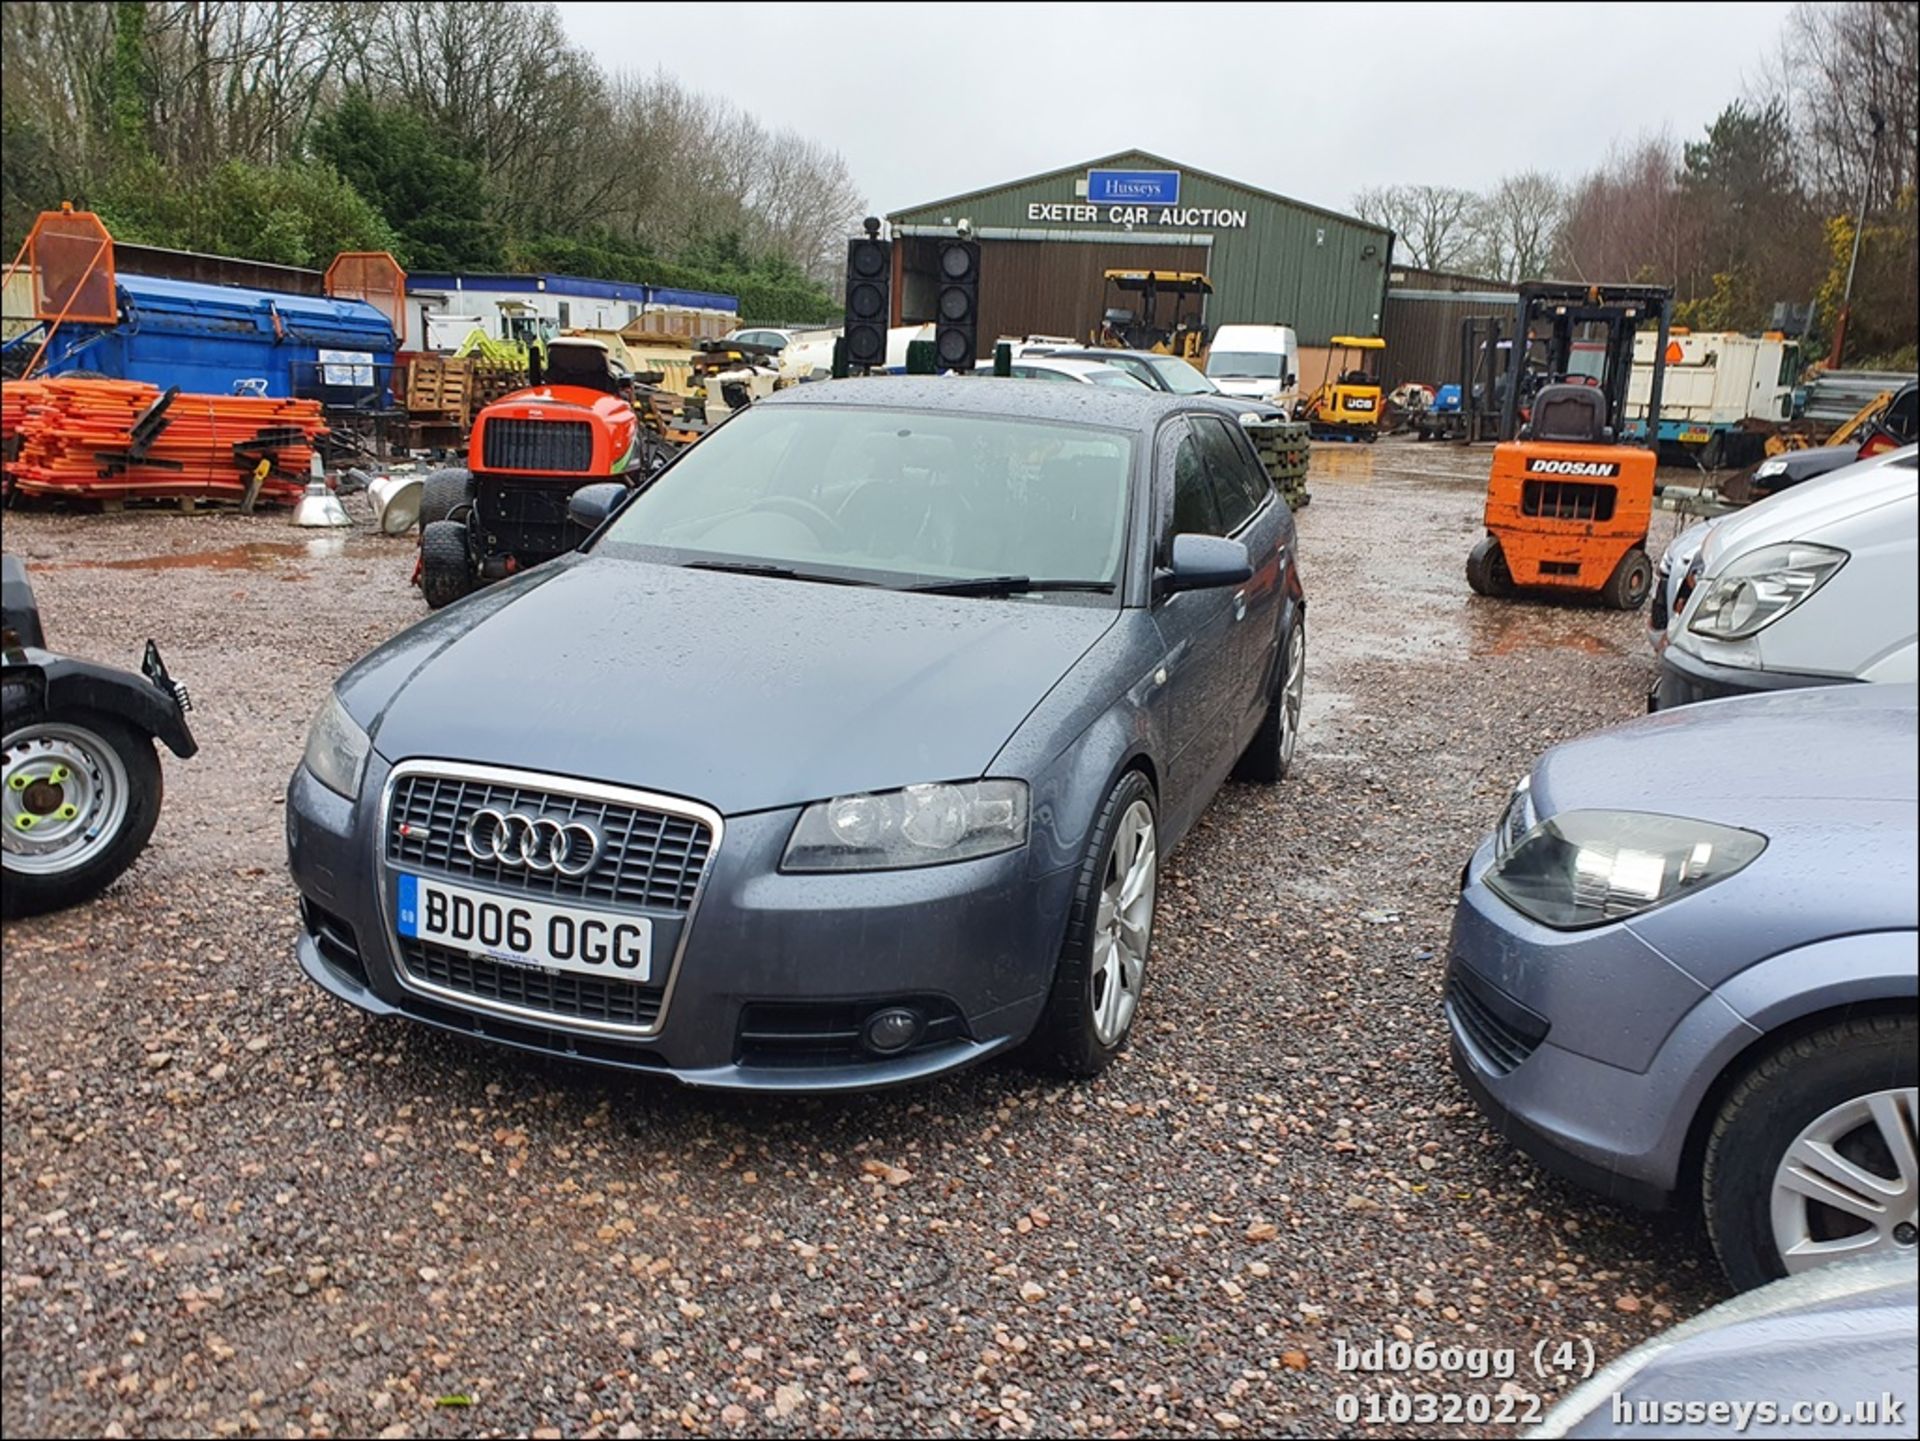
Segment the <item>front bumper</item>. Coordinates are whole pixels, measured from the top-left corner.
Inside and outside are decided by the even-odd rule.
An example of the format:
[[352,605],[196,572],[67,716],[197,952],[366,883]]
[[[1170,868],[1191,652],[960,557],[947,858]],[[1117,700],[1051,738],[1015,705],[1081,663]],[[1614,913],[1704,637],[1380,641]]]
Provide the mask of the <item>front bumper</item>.
[[[1037,1022],[1051,984],[1071,896],[1073,867],[1031,876],[1027,851],[919,870],[848,875],[782,875],[777,864],[797,813],[793,809],[727,818],[723,843],[714,851],[658,1027],[645,1037],[603,1034],[535,1017],[492,1013],[405,987],[397,973],[396,942],[383,904],[377,801],[350,802],[321,787],[302,766],[288,786],[287,816],[290,868],[305,905],[298,958],[306,974],[329,993],[374,1015],[399,1015],[446,1030],[545,1054],[667,1075],[696,1086],[794,1092],[874,1089],[960,1069],[1018,1044]],[[863,1015],[891,1002],[909,1004],[934,1019],[924,1043],[891,1057],[873,1056],[854,1043],[791,1047],[770,1058],[758,1040],[769,1015],[838,1034]],[[390,767],[377,754],[370,759],[362,797],[380,796]]]
[[1480,881],[1492,860],[1490,842],[1468,863],[1450,940],[1445,1006],[1454,1070],[1496,1130],[1549,1171],[1616,1202],[1653,1210],[1668,1206],[1678,1185],[1699,1064],[1698,1032],[1738,1021],[1699,986],[1621,924],[1568,934],[1539,926],[1514,911]]
[[1660,671],[1648,694],[1648,711],[1657,711],[1702,701],[1763,692],[1847,683],[1844,677],[1722,666],[1701,659],[1679,645],[1669,643],[1660,648]]

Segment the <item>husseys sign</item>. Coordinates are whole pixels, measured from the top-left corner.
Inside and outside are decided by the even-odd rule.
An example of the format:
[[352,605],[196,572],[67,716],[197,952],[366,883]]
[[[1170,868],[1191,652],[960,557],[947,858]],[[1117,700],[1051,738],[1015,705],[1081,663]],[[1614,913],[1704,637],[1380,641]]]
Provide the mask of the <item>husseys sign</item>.
[[1042,223],[1101,223],[1138,226],[1164,226],[1189,230],[1247,228],[1246,210],[1180,205],[1180,176],[1178,171],[1139,171],[1095,170],[1088,172],[1085,186],[1086,202],[1033,202],[1027,206],[1027,220]]

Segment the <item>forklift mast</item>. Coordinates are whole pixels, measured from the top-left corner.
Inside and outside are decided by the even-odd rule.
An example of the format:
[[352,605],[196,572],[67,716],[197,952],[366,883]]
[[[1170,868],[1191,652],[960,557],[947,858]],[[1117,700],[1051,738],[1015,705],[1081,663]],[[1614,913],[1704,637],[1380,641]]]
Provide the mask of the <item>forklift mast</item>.
[[[1606,400],[1607,423],[1616,438],[1624,440],[1636,333],[1647,324],[1658,324],[1645,429],[1645,441],[1651,448],[1657,435],[1671,320],[1671,290],[1666,287],[1635,285],[1583,285],[1565,282],[1528,282],[1519,286],[1513,347],[1510,355],[1498,438],[1509,441],[1518,434],[1520,395],[1534,345],[1545,342],[1545,380],[1555,384],[1568,376],[1578,332],[1591,325],[1605,331],[1604,363],[1599,385]],[[1544,334],[1534,327],[1546,321]]]

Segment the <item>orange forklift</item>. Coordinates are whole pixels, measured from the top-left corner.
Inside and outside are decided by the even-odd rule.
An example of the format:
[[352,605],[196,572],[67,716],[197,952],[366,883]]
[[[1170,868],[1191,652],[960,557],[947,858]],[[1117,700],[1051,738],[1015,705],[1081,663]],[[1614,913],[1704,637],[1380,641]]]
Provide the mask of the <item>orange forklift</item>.
[[[1671,316],[1671,291],[1667,287],[1531,282],[1519,286],[1516,336],[1525,338],[1509,350],[1484,518],[1487,533],[1473,548],[1466,565],[1468,584],[1480,596],[1505,596],[1520,590],[1596,596],[1609,607],[1629,611],[1646,603],[1655,576],[1646,545],[1653,503],[1658,425]],[[1626,412],[1636,331],[1652,324],[1659,328],[1645,418],[1636,418],[1629,434]]]

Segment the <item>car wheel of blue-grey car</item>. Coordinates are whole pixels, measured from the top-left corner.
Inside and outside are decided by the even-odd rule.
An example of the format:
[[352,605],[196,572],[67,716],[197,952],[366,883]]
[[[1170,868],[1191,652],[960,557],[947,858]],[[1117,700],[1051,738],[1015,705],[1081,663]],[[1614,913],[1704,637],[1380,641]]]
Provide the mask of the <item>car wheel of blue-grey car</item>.
[[1859,1017],[1795,1039],[1762,1061],[1731,1091],[1717,1119],[1706,1153],[1702,1190],[1707,1226],[1728,1276],[1740,1290],[1837,1261],[1886,1252],[1914,1257],[1920,1236],[1920,1140],[1915,1139],[1920,1110],[1920,1066],[1915,1047],[1920,1026],[1911,1017]]
[[1159,857],[1155,809],[1151,788],[1141,773],[1129,770],[1116,784],[1098,818],[1078,880],[1066,938],[1048,1003],[1032,1039],[1034,1057],[1046,1067],[1071,1076],[1089,1077],[1102,1071],[1127,1042],[1138,1013],[1151,942]]

